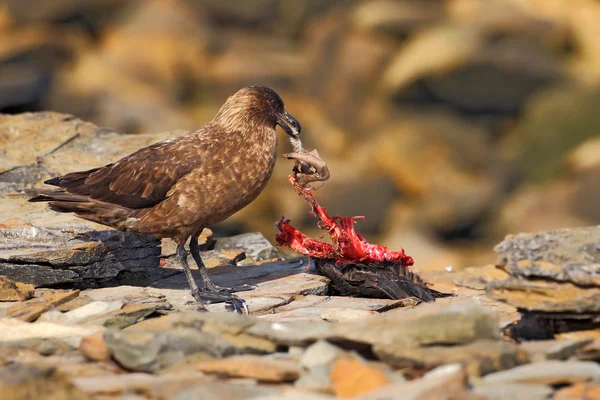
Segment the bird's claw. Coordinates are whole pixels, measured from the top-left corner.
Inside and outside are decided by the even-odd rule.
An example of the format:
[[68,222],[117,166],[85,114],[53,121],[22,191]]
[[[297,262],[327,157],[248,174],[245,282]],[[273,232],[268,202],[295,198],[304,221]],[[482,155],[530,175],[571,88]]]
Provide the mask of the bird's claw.
[[234,312],[242,314],[242,313],[249,314],[249,309],[245,301],[246,300],[241,299],[227,291],[226,290],[216,291],[204,289],[200,289],[195,293],[191,293],[196,300],[199,306],[200,307],[204,308],[204,304],[208,304],[224,302],[230,305]]
[[225,302],[230,305],[235,313],[249,315],[249,309],[246,302],[242,299],[235,297],[237,298]]
[[226,300],[225,301],[226,304],[230,305],[233,311],[238,314],[244,314],[248,315],[249,313],[249,309],[245,300],[239,298],[233,295],[230,296],[232,297]]

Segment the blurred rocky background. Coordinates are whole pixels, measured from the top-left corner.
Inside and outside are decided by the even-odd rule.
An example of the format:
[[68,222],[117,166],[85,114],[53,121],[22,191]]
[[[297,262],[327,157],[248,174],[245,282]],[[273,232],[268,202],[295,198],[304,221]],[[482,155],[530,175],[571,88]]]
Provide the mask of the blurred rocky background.
[[[281,94],[290,112],[301,121],[306,148],[316,148],[329,165],[333,178],[317,192],[319,200],[333,215],[366,215],[356,228],[370,240],[395,248],[403,247],[416,261],[415,270],[461,268],[495,261],[492,248],[508,233],[600,224],[600,29],[600,1],[594,0],[253,0],[84,0],[6,0],[0,4],[0,112],[10,114],[46,110],[70,114],[116,132],[178,135],[207,123],[227,97],[243,86],[256,83],[270,86]],[[292,166],[281,157],[269,186],[256,202],[213,230],[218,235],[258,230],[271,240],[276,232],[273,223],[284,215],[291,218],[294,225],[316,236],[318,232],[306,206],[285,180]],[[40,139],[34,131],[14,142],[14,132],[0,132],[0,159],[11,160],[11,152],[40,153],[39,140],[53,142],[47,130]],[[101,165],[113,159],[78,160],[78,165]],[[130,145],[119,139],[109,154],[117,154]],[[280,131],[281,153],[291,148]],[[69,139],[56,132],[56,145]],[[9,161],[0,172],[0,178],[11,170]]]

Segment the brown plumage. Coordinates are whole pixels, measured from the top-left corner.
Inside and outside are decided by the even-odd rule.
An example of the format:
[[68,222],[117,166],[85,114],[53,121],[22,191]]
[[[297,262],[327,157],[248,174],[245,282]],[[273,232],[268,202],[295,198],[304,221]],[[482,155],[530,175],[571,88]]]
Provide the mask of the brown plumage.
[[[211,122],[196,131],[143,148],[116,162],[92,170],[70,173],[44,182],[61,188],[59,190],[43,192],[29,201],[48,201],[50,208],[58,212],[72,212],[80,217],[124,231],[162,238],[172,238],[177,244],[177,252],[198,305],[208,301],[227,301],[239,310],[245,303],[211,281],[199,255],[197,239],[204,228],[224,220],[253,201],[265,187],[273,171],[277,150],[276,125],[280,125],[292,138],[298,139],[301,129],[299,124],[286,110],[281,98],[271,89],[261,86],[250,86],[240,90],[228,99]],[[184,244],[190,238],[190,250],[199,268],[204,281],[204,289],[198,289],[189,271]]]

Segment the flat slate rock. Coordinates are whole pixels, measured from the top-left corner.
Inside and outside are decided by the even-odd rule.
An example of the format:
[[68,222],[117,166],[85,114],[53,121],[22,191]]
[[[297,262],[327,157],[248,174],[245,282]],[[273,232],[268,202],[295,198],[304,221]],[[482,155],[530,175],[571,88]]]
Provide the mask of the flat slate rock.
[[338,296],[327,296],[307,295],[305,296],[297,296],[293,302],[287,305],[280,307],[275,311],[279,312],[292,311],[294,310],[314,308],[329,309],[352,309],[369,311],[382,312],[404,306],[401,300],[363,298],[359,298]]
[[487,295],[493,299],[507,303],[522,310],[551,313],[600,313],[600,287],[582,287],[569,282],[559,282],[543,279],[508,278],[504,280],[489,282],[486,288]]
[[286,277],[270,279],[257,284],[257,289],[249,292],[242,292],[252,296],[289,294],[298,295],[315,295],[322,296],[328,294],[329,290],[329,279],[319,275],[305,273],[301,272]]
[[[264,399],[286,399],[280,394],[280,389],[272,387],[243,385],[224,382],[203,382],[193,387],[187,388],[170,394],[168,398],[171,400],[195,400],[199,399],[206,400],[242,400],[251,399],[255,400]],[[311,400],[311,397],[305,397],[302,399]]]
[[336,342],[353,343],[359,346],[400,346],[409,347],[464,344],[483,339],[499,339],[498,321],[495,314],[489,309],[476,302],[466,302],[461,304],[449,305],[431,303],[422,305],[414,309],[369,317],[354,321],[344,321],[336,323],[330,323],[323,321],[312,321],[309,325],[301,320],[276,322],[249,323],[245,330],[248,334],[269,339],[279,344],[298,346],[306,345],[321,339],[325,339]]
[[153,397],[163,392],[163,389],[170,388],[171,390],[176,387],[179,390],[183,390],[188,387],[197,385],[204,380],[203,374],[191,370],[187,372],[175,374],[154,375],[145,373],[133,373],[120,375],[100,376],[83,376],[72,379],[73,385],[83,392],[95,395],[112,395],[123,394],[142,391],[154,395]]
[[322,339],[332,338],[333,334],[332,327],[333,325],[324,321],[314,321],[308,324],[303,321],[275,322],[262,321],[258,323],[252,324],[245,328],[245,332],[251,335],[269,340],[280,345],[287,346],[306,346]]
[[480,340],[461,346],[433,346],[415,347],[393,346],[387,345],[374,347],[374,352],[379,359],[396,368],[423,369],[431,369],[445,364],[458,363],[469,365],[470,373],[477,376],[481,376],[493,372],[506,370],[528,362],[529,358],[527,352],[513,344],[500,341],[484,340]]
[[0,345],[16,346],[32,342],[48,340],[59,342],[67,345],[72,348],[78,348],[83,337],[93,334],[105,328],[92,326],[83,327],[79,326],[69,326],[46,322],[34,323],[30,323],[13,318],[4,318],[0,320]]
[[220,360],[211,361],[199,363],[196,368],[204,373],[225,375],[231,377],[238,377],[255,379],[262,382],[269,382],[273,383],[284,382],[292,382],[298,379],[300,375],[300,368],[298,363],[288,360],[281,360],[253,355],[239,355]]
[[161,291],[151,287],[147,287],[126,285],[118,285],[120,286],[91,289],[81,291],[82,295],[86,296],[95,301],[106,301],[104,302],[121,301],[124,303],[134,303],[158,305],[167,302],[167,297]]
[[127,370],[141,372],[154,372],[167,367],[181,360],[188,355],[203,352],[213,356],[220,357],[233,353],[233,348],[229,343],[222,340],[213,334],[202,332],[192,329],[176,329],[165,332],[156,332],[107,330],[104,335],[104,340],[111,357]]
[[[251,292],[241,292],[236,294],[241,298],[245,300],[251,315],[258,315],[271,313],[279,307],[287,304],[292,301],[293,295],[289,294],[283,294],[271,296],[256,296]],[[222,311],[225,307],[223,303],[218,303],[214,304],[210,304],[205,307],[212,312],[217,312]]]
[[5,276],[0,276],[0,301],[24,301],[29,299],[33,296],[35,291],[33,285],[21,283],[22,282],[14,282],[9,279]]
[[68,142],[80,135],[80,128],[97,129],[93,124],[84,122],[69,115],[50,112],[26,113],[19,115],[10,115],[6,114],[0,115],[0,137],[4,140],[0,140],[1,147],[5,150],[0,161],[0,175],[19,167],[23,167],[36,164],[40,157],[50,154],[60,148],[63,144]]
[[591,339],[580,339],[578,340],[548,340],[530,341],[522,342],[519,347],[528,353],[530,358],[532,361],[555,360],[566,360],[576,354],[578,350],[585,347],[594,341]]
[[489,282],[508,278],[509,276],[504,270],[494,265],[488,265],[480,267],[470,267],[458,272],[457,277],[453,280],[455,285],[477,290],[485,290],[486,286]]
[[94,325],[103,326],[109,328],[115,328],[122,329],[132,325],[141,320],[155,313],[156,307],[148,304],[125,304],[120,308],[98,315],[87,317],[81,321],[81,325]]
[[3,398],[10,399],[61,399],[84,400],[91,400],[91,398],[84,392],[76,388],[69,380],[57,373],[55,368],[44,366],[37,366],[24,364],[12,363],[7,365],[0,367],[0,390]]
[[[329,291],[329,280],[322,276],[303,272],[305,263],[297,261],[275,261],[253,266],[236,267],[232,266],[222,266],[211,268],[210,274],[216,284],[227,287],[233,287],[245,284],[257,286],[258,289],[236,293],[241,298],[245,299],[248,303],[251,314],[263,314],[290,302],[295,295],[327,295]],[[178,272],[174,275],[155,281],[152,285],[158,293],[163,294],[168,302],[173,305],[174,309],[182,311],[191,309],[186,304],[193,301],[186,278],[182,271],[174,269],[169,270]],[[210,311],[226,311],[225,303],[218,303],[207,306]],[[192,274],[200,283],[201,279],[197,270],[192,270]]]
[[[43,180],[73,171],[91,169],[119,159],[143,147],[159,141],[180,136],[186,131],[176,131],[146,134],[122,134],[95,125],[70,115],[53,112],[39,112],[14,115],[5,114],[0,116],[0,143],[6,150],[6,155],[0,162],[0,195],[17,192],[29,187],[44,187]],[[20,212],[11,215],[22,215]],[[3,187],[4,182],[10,184]]]
[[600,225],[569,229],[559,229],[534,233],[522,233],[515,235],[508,235],[505,240],[495,247],[495,251],[501,255],[497,266],[510,275],[506,279],[491,280],[486,283],[486,294],[491,298],[508,304],[526,312],[537,313],[542,317],[549,319],[576,319],[587,318],[592,322],[600,311]]
[[[34,214],[30,213],[28,218],[37,222],[26,222],[31,228],[14,230],[8,229],[0,230],[0,275],[6,276],[12,280],[31,284],[37,287],[102,279],[115,278],[124,270],[136,267],[159,267],[160,241],[157,239],[110,230],[105,227],[96,226],[94,231],[88,224],[80,223],[66,224],[56,227],[50,223],[59,224],[60,218],[47,209]],[[39,221],[45,221],[43,226]]]
[[7,316],[25,321],[34,321],[51,308],[67,302],[77,297],[79,294],[79,290],[69,291],[57,291],[44,292],[41,297],[34,298],[24,302],[18,303],[8,308],[8,312]]
[[471,389],[474,393],[482,396],[488,400],[514,400],[518,399],[537,400],[545,400],[550,399],[554,391],[552,387],[546,385],[532,384],[523,384],[491,383],[480,383],[482,384],[477,384]]
[[356,320],[375,315],[378,313],[375,311],[364,310],[352,308],[328,308],[323,311],[320,316],[323,320],[331,322],[348,321],[352,320]]
[[562,361],[548,360],[519,366],[512,369],[487,375],[483,378],[483,382],[488,383],[526,383],[548,385],[553,385],[570,384],[589,381],[600,381],[600,365],[594,362],[578,361]]
[[416,308],[404,312],[366,318],[359,321],[340,322],[332,326],[332,336],[376,346],[402,346],[406,347],[440,345],[463,344],[469,343],[479,339],[497,339],[499,335],[498,330],[498,322],[495,315],[488,309],[476,302],[451,305],[445,305],[433,303],[423,304]]
[[274,246],[259,232],[251,232],[233,236],[220,238],[215,238],[214,250],[234,250],[243,251],[247,257],[256,262],[279,258],[279,254]]
[[108,302],[96,301],[84,305],[68,312],[61,312],[57,310],[52,310],[45,313],[40,316],[37,321],[40,322],[50,322],[59,323],[67,325],[74,325],[80,323],[86,319],[96,317],[119,309],[123,306],[123,302],[121,301]]
[[154,372],[168,367],[195,353],[204,353],[212,357],[219,358],[245,353],[259,354],[274,353],[278,345],[271,340],[247,333],[245,329],[260,321],[247,316],[229,313],[181,312],[143,321],[120,331],[115,329],[107,330],[104,336],[107,348],[114,359],[126,369],[144,372]]
[[[360,313],[361,317],[376,315],[377,313],[403,306],[403,301],[399,300],[358,298],[335,296],[323,296],[309,295],[297,297],[290,303],[276,308],[273,313],[267,314],[260,317],[269,321],[289,321],[300,320],[304,321],[327,320],[329,314],[329,319],[339,320],[340,319],[347,320],[356,319],[351,316],[352,311]],[[338,316],[333,314],[334,310],[338,312]],[[343,315],[347,315],[345,319]]]
[[513,277],[534,278],[543,278],[561,282],[569,282],[580,285],[600,286],[600,226],[593,226],[568,229],[560,229],[529,234],[510,235],[493,249],[500,254],[500,266]]

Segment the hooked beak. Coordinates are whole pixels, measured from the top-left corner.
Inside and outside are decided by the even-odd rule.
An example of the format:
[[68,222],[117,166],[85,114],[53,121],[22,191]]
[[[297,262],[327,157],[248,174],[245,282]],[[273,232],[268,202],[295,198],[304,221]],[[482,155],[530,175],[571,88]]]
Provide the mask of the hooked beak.
[[300,124],[293,116],[286,112],[278,115],[277,120],[277,124],[290,136],[295,139],[299,138],[301,132],[301,128]]

